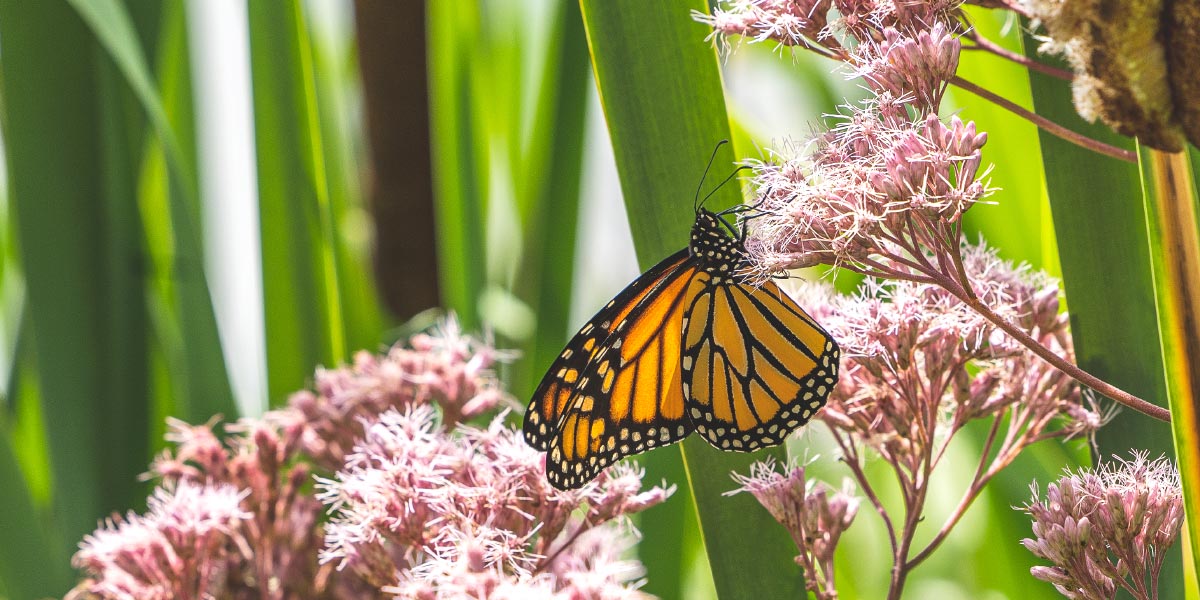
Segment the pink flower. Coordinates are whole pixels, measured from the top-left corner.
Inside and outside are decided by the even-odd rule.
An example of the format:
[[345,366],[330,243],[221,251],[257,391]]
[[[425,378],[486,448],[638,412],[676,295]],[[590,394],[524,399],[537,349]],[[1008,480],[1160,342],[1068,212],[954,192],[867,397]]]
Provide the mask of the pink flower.
[[859,45],[854,52],[852,76],[861,78],[878,94],[885,92],[896,98],[913,97],[915,106],[925,114],[935,112],[949,83],[955,76],[961,47],[958,37],[947,30],[939,21],[929,29],[908,35],[893,27],[883,28],[881,41],[869,40]]
[[84,538],[72,562],[89,575],[66,598],[126,599],[135,598],[140,600],[199,599],[222,596],[225,589],[227,561],[236,550],[230,542],[237,537],[240,523],[251,516],[239,507],[244,494],[229,485],[200,485],[184,481],[172,488],[157,488],[148,500],[148,511],[144,516],[130,513],[125,517],[115,516],[107,520],[101,528]]
[[[609,565],[580,554],[582,540],[596,539],[596,544],[625,546],[616,524],[628,515],[664,501],[671,491],[658,488],[641,491],[641,474],[630,467],[615,467],[579,490],[560,491],[549,486],[544,473],[544,456],[524,443],[519,432],[505,426],[501,415],[486,430],[462,425],[451,431],[443,430],[430,406],[415,406],[404,412],[389,411],[367,426],[362,442],[348,455],[346,465],[333,479],[319,479],[320,496],[332,513],[321,560],[356,573],[380,588],[408,597],[455,597],[484,598],[503,582],[550,586],[556,593],[573,586],[591,589],[623,588],[637,570],[608,569]],[[588,593],[572,597],[589,598],[610,597]]]
[[853,484],[846,480],[842,491],[835,491],[823,482],[806,480],[804,466],[784,467],[784,473],[779,473],[773,460],[752,464],[750,476],[734,474],[734,479],[742,486],[732,493],[749,492],[788,530],[801,553],[795,560],[803,567],[808,589],[820,600],[837,598],[834,577],[834,553],[841,535],[850,526],[857,512],[859,501],[853,494]]
[[[892,593],[899,595],[908,572],[938,548],[986,484],[1029,446],[1044,439],[1089,434],[1104,421],[1089,396],[1083,395],[1074,380],[1052,367],[942,286],[931,282],[867,279],[854,296],[837,296],[828,285],[806,284],[795,295],[843,348],[840,380],[818,418],[828,427],[854,480],[883,518],[893,553]],[[735,476],[791,533],[803,551],[799,559],[818,598],[836,598],[832,573],[834,548],[857,508],[857,501],[833,493],[827,486],[806,481],[803,468],[780,475],[768,464],[756,466],[749,477]],[[1059,313],[1057,284],[1047,276],[997,259],[994,251],[980,245],[963,247],[960,264],[976,296],[1039,343],[1068,359],[1072,358],[1067,316]],[[924,514],[931,480],[952,440],[969,422],[981,419],[991,422],[979,464],[955,510],[921,549],[913,546],[921,520],[909,517]],[[893,473],[902,504],[903,517],[879,502],[878,483],[867,477],[868,454],[877,454]]]
[[[842,378],[820,418],[847,443],[868,446],[909,473],[919,473],[930,456],[938,456],[951,436],[971,420],[984,418],[1004,420],[1010,431],[997,456],[999,468],[1026,446],[1051,436],[1068,437],[1092,432],[1103,420],[1091,400],[1083,395],[1074,381],[1036,356],[939,285],[906,281],[884,282],[868,278],[857,295],[849,297],[830,296],[816,316],[843,348]],[[963,266],[977,296],[1045,346],[1069,359],[1073,356],[1066,315],[1059,313],[1057,284],[1045,275],[998,259],[994,251],[982,246],[968,246],[963,249]]]
[[1037,556],[1050,561],[1053,565],[1035,567],[1030,571],[1035,577],[1051,583],[1067,598],[1112,598],[1118,585],[1137,599],[1157,598],[1157,580],[1167,549],[1176,541],[1183,522],[1183,501],[1178,472],[1166,458],[1148,460],[1145,454],[1135,452],[1130,460],[1116,458],[1116,463],[1106,463],[1098,469],[1067,473],[1048,488],[1045,500],[1041,498],[1036,483],[1031,486],[1034,498],[1023,508],[1033,519],[1034,538],[1022,540],[1023,545]]
[[289,408],[272,417],[278,420],[303,423],[304,430],[301,442],[305,452],[326,469],[335,470],[341,466],[345,455],[362,434],[362,422],[373,419],[389,409],[429,404],[439,407],[442,413],[442,422],[448,427],[494,410],[505,398],[491,369],[500,354],[488,344],[463,334],[456,320],[451,316],[431,333],[412,336],[407,345],[397,344],[384,357],[362,351],[356,354],[354,364],[348,367],[318,370],[314,385],[316,392],[299,391],[289,399]]
[[964,212],[991,192],[979,169],[986,134],[976,133],[974,125],[954,117],[946,124],[933,115],[914,121],[899,117],[888,93],[850,114],[842,123],[818,139],[813,153],[773,163],[751,161],[763,217],[757,218],[747,246],[755,271],[765,278],[783,270],[822,263],[849,267],[871,274],[908,277],[925,274],[925,255],[934,248],[930,271],[951,264],[951,254],[957,252],[958,221]]

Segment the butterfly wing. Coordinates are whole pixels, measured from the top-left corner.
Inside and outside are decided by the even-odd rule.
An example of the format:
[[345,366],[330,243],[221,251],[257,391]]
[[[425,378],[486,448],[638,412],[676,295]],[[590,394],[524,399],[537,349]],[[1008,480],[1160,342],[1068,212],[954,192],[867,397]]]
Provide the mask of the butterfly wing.
[[523,427],[524,438],[529,445],[540,451],[548,451],[559,430],[559,423],[569,403],[580,387],[581,374],[596,355],[617,324],[628,318],[643,300],[668,279],[674,276],[688,258],[686,249],[665,259],[637,278],[586,323],[568,343],[562,353],[554,361],[540,383],[526,412]]
[[825,402],[837,379],[839,350],[835,341],[772,281],[758,288],[723,277],[718,284],[704,272],[695,277],[694,299],[687,313],[682,363],[688,412],[699,433],[713,446],[723,450],[749,451],[781,443],[791,431],[807,422]]
[[599,344],[579,373],[576,384],[553,432],[547,459],[548,480],[561,490],[580,487],[609,465],[626,456],[673,443],[687,436],[692,430],[691,421],[686,417],[681,368],[681,346],[684,316],[690,302],[689,289],[697,270],[693,262],[685,259],[657,277],[657,282],[629,299],[630,303],[616,314],[609,336]]

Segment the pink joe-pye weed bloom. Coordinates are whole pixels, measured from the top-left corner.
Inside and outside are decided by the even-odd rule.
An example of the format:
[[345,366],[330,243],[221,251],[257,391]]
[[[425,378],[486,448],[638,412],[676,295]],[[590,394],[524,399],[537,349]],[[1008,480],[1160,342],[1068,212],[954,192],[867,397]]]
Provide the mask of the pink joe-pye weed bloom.
[[303,422],[302,444],[304,452],[325,469],[332,471],[341,467],[345,456],[362,435],[364,423],[393,408],[402,410],[409,406],[431,404],[440,408],[443,425],[448,427],[490,412],[507,400],[491,368],[504,355],[485,342],[464,334],[455,317],[449,316],[429,333],[416,334],[405,344],[397,344],[382,356],[366,352],[356,353],[352,366],[317,370],[313,391],[296,392],[289,400],[288,409],[275,415],[276,420]]
[[144,516],[130,512],[126,517],[115,516],[107,520],[102,527],[85,537],[72,563],[89,576],[65,596],[69,600],[136,598],[140,600],[201,599],[222,597],[226,590],[227,568],[237,562],[229,560],[236,554],[236,544],[228,543],[239,537],[240,523],[252,516],[239,506],[245,494],[229,484],[205,485],[184,481],[168,488],[158,487],[148,499],[148,511]]
[[160,478],[165,487],[184,483],[198,485],[222,484],[242,492],[241,505],[247,515],[235,528],[237,547],[224,559],[228,573],[224,598],[263,598],[280,600],[335,597],[362,593],[367,589],[362,582],[350,575],[337,573],[318,564],[317,556],[323,542],[322,521],[323,506],[311,493],[312,468],[303,460],[300,441],[304,425],[295,419],[277,419],[278,412],[270,412],[261,419],[243,419],[224,427],[224,440],[217,436],[215,419],[204,425],[194,426],[175,419],[169,420],[167,438],[175,446],[165,451],[152,463],[149,476]]
[[620,557],[636,537],[626,517],[666,500],[671,489],[642,489],[642,473],[630,465],[615,467],[579,490],[559,492],[546,481],[543,455],[527,446],[501,415],[482,428],[462,424],[489,412],[507,399],[490,369],[500,354],[488,344],[464,335],[452,319],[428,334],[417,335],[382,356],[360,353],[352,366],[318,371],[315,391],[294,394],[286,407],[218,428],[218,418],[199,426],[171,419],[166,438],[172,445],[153,462],[148,477],[161,480],[146,515],[112,519],[84,541],[74,561],[88,576],[72,593],[73,600],[212,598],[291,600],[327,598],[550,598],[568,600],[640,598],[641,565]]
[[993,192],[981,167],[981,151],[987,135],[976,131],[974,124],[953,117],[946,123],[934,115],[911,121],[893,96],[886,92],[869,100],[816,140],[812,152],[770,162],[751,161],[761,214],[746,244],[753,269],[764,278],[786,269],[822,264],[843,266],[869,274],[894,278],[929,278],[935,274],[946,274],[957,282],[962,276],[956,270],[961,214]]
[[728,45],[728,37],[740,37],[754,42],[773,41],[784,47],[805,47],[847,61],[851,48],[882,39],[884,30],[890,28],[908,32],[919,32],[940,25],[956,32],[963,28],[962,0],[932,0],[917,2],[902,2],[866,0],[733,0],[717,4],[711,14],[693,12],[694,19],[713,28],[712,37],[721,45]]
[[[927,282],[866,280],[857,295],[845,297],[826,293],[815,314],[843,349],[842,378],[819,418],[830,428],[846,453],[857,456],[860,447],[869,447],[893,465],[915,476],[933,467],[955,433],[976,418],[1006,425],[1006,435],[998,441],[989,474],[1003,468],[1026,446],[1051,437],[1072,437],[1092,433],[1104,420],[1093,402],[1070,377],[1053,368],[977,313],[966,307],[942,287]],[[994,251],[982,246],[965,246],[962,251],[962,264],[977,296],[1040,343],[1068,359],[1073,356],[1067,315],[1059,312],[1057,283],[1042,273],[998,259]]]
[[[986,484],[1028,446],[1046,439],[1088,435],[1105,421],[1093,402],[1072,379],[1046,363],[941,286],[919,281],[884,281],[868,278],[855,295],[838,296],[828,284],[804,283],[794,295],[828,331],[843,349],[840,380],[817,419],[829,429],[842,458],[858,486],[884,521],[893,553],[892,594],[901,593],[907,573],[938,548]],[[737,478],[791,533],[805,553],[799,557],[819,598],[836,598],[831,559],[841,531],[848,526],[858,503],[805,479],[801,468],[782,475],[760,465],[749,476]],[[1044,274],[999,259],[994,251],[980,245],[961,248],[962,266],[977,296],[1041,344],[1070,359],[1072,353],[1066,314],[1060,314],[1057,283]],[[922,520],[911,516],[925,514],[930,482],[957,433],[976,419],[991,422],[977,468],[956,507],[923,547],[914,547]],[[867,477],[867,462],[876,454],[893,472],[902,505],[888,507],[880,499],[878,479]],[[821,515],[817,524],[805,520],[805,515]]]
[[734,479],[741,487],[729,493],[747,492],[752,494],[790,534],[800,551],[795,561],[804,569],[807,588],[819,600],[831,600],[837,597],[834,576],[834,554],[841,535],[851,524],[857,513],[860,500],[854,495],[853,484],[847,480],[840,491],[834,490],[822,481],[806,480],[804,466],[783,466],[783,472],[776,471],[776,462],[770,459],[752,464],[750,475],[734,474]]
[[322,560],[405,598],[487,598],[500,584],[544,588],[565,598],[630,597],[638,571],[608,555],[591,556],[598,544],[621,548],[630,545],[621,525],[626,516],[664,501],[671,492],[664,488],[641,491],[641,473],[629,466],[616,466],[579,490],[559,491],[549,485],[544,474],[544,456],[524,443],[519,432],[505,426],[503,414],[484,429],[461,425],[447,432],[430,406],[418,405],[401,412],[391,410],[366,427],[364,438],[346,458],[346,464],[333,478],[319,479],[319,496],[331,512]]
[[926,114],[937,111],[947,86],[956,74],[961,48],[959,38],[939,22],[930,28],[907,34],[893,27],[882,29],[882,40],[860,44],[852,54],[851,77],[862,79],[875,94],[887,93],[896,98],[912,97],[914,107]]
[[1044,500],[1036,483],[1031,486],[1033,498],[1023,509],[1033,518],[1033,537],[1021,541],[1035,555],[1053,564],[1031,568],[1032,575],[1054,585],[1064,596],[1074,599],[1113,598],[1118,588],[1124,588],[1134,599],[1147,600],[1158,598],[1158,577],[1168,549],[1178,537],[1183,521],[1183,499],[1178,472],[1167,458],[1149,460],[1144,453],[1134,453],[1130,459],[1118,458],[1095,469],[1069,472],[1049,486]]

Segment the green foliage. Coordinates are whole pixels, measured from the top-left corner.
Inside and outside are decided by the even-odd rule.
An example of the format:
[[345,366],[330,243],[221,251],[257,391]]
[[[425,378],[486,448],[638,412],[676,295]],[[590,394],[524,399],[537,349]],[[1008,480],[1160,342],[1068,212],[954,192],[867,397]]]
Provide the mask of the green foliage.
[[[142,508],[147,487],[136,480],[162,442],[163,418],[237,417],[210,292],[203,223],[191,67],[188,13],[182,0],[41,0],[0,3],[0,79],[7,178],[0,223],[7,235],[0,259],[0,366],[8,375],[0,427],[0,597],[61,596],[72,583],[70,549],[107,513]],[[741,48],[723,64],[689,11],[706,9],[703,0],[501,2],[427,2],[431,136],[442,301],[472,330],[492,327],[499,344],[523,353],[501,373],[521,403],[577,324],[571,318],[599,308],[573,296],[579,255],[608,249],[578,246],[592,148],[611,143],[639,262],[644,269],[682,246],[692,219],[692,195],[715,143],[733,138],[717,155],[712,174],[723,177],[737,157],[754,157],[861,93],[828,62],[801,52],[782,58],[767,45]],[[360,180],[362,140],[352,33],[324,35],[311,0],[247,2],[261,254],[244,257],[261,263],[267,388],[272,404],[308,383],[315,368],[345,361],[355,349],[379,350],[390,322],[376,297]],[[983,159],[994,164],[995,205],[977,205],[965,219],[969,236],[981,235],[1005,256],[1062,274],[1079,362],[1086,369],[1153,402],[1167,398],[1153,275],[1139,168],[1070,145],[979,98],[952,90],[948,108],[991,134]],[[650,481],[680,485],[675,498],[642,517],[638,554],[649,570],[646,590],[666,599],[804,596],[790,538],[749,495],[722,496],[735,486],[728,476],[767,454],[721,453],[694,439],[640,458]],[[1010,508],[1028,498],[1028,486],[1086,458],[1086,444],[1037,446],[996,479],[943,549],[916,571],[909,585],[913,596],[1056,598],[1053,588],[1026,575],[1034,559],[1016,543],[1028,533],[1028,520]],[[961,75],[1107,144],[1132,146],[1102,127],[1081,123],[1070,103],[1070,87],[981,52],[964,53]],[[879,520],[865,503],[838,556],[843,598],[881,596],[890,566]],[[1168,428],[1126,410],[1097,436],[1102,457],[1135,448],[1172,453]],[[967,429],[934,493],[958,499],[958,481],[972,469],[986,432]],[[973,27],[1020,52],[1021,36],[991,11],[974,10]],[[784,95],[779,114],[765,115],[739,93],[765,82]],[[607,131],[600,139],[587,138],[588,111],[597,87]],[[1178,556],[1173,556],[1162,595],[1171,598],[1182,588]],[[708,205],[719,208],[743,201],[735,184],[717,191]],[[824,440],[812,434],[792,447],[797,455],[825,453]],[[836,483],[841,467],[827,456],[813,469]],[[731,82],[729,115],[720,72],[722,63]],[[839,275],[838,286],[849,290],[857,279]]]

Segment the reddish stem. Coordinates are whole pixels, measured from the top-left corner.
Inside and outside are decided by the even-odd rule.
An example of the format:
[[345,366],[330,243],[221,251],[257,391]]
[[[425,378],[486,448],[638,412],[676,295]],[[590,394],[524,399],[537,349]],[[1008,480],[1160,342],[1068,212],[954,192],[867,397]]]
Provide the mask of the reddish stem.
[[[967,35],[971,40],[977,44],[977,49],[983,50],[1049,76],[1069,82],[1073,81],[1074,75],[1069,71],[1044,64],[1018,53],[1009,50],[974,31]],[[965,45],[963,49],[971,49]]]
[[951,80],[951,84],[984,98],[1013,113],[1034,123],[1048,132],[1074,144],[1107,156],[1128,162],[1136,163],[1136,153],[1098,141],[1073,131],[1048,119],[1030,111],[1005,98],[957,76]]

